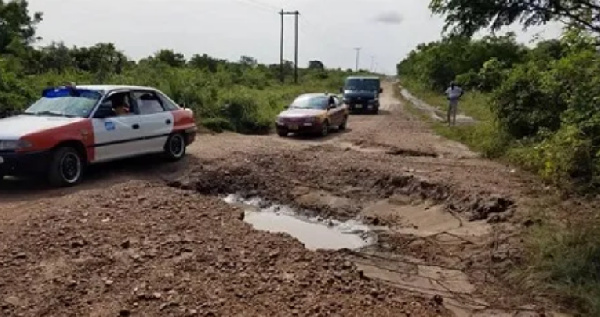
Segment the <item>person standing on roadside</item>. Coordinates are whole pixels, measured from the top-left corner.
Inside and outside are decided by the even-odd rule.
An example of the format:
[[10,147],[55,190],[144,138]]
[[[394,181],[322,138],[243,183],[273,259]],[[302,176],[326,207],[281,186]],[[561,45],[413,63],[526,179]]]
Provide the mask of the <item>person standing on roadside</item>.
[[449,101],[449,105],[447,115],[447,121],[449,125],[456,125],[456,118],[459,98],[463,95],[463,90],[453,82],[451,82],[445,93]]

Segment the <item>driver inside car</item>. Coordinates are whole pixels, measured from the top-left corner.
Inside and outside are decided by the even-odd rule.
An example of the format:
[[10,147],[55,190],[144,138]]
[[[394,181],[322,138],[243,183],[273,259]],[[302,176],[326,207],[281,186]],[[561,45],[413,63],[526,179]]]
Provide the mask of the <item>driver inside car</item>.
[[129,106],[125,101],[125,100],[124,96],[115,96],[112,101],[113,105],[113,109],[115,113],[117,116],[121,116],[130,114],[130,110]]

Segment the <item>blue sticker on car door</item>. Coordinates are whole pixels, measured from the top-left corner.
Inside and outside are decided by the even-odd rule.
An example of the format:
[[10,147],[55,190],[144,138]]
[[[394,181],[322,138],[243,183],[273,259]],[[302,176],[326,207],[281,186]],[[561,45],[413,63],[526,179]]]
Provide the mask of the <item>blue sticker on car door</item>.
[[116,126],[115,128],[115,123],[111,121],[106,121],[105,124],[105,129],[108,131],[115,130]]

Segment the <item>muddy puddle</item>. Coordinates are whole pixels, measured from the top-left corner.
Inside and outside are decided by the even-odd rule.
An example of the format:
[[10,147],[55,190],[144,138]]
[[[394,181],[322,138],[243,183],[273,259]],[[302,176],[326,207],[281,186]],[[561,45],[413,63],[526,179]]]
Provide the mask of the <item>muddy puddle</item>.
[[275,233],[287,233],[302,242],[307,249],[313,250],[324,249],[322,250],[360,249],[376,243],[376,235],[369,226],[355,220],[341,221],[316,217],[309,217],[288,206],[283,205],[271,204],[259,198],[245,199],[240,196],[231,194],[224,198],[224,202],[242,208],[244,212],[244,221],[252,225],[255,229]]

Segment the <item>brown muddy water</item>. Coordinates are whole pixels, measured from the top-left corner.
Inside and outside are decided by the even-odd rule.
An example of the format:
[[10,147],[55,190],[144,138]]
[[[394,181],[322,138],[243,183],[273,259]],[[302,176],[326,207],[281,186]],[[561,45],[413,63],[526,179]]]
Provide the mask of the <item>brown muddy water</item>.
[[376,235],[370,227],[357,220],[341,221],[333,219],[324,219],[317,217],[309,217],[291,207],[277,204],[271,204],[259,198],[245,199],[238,195],[232,194],[222,199],[226,202],[244,210],[244,221],[258,230],[276,233],[287,233],[303,243],[308,250],[335,250],[348,249],[355,250],[370,246],[376,243]]

